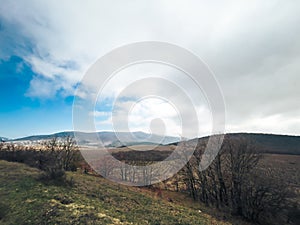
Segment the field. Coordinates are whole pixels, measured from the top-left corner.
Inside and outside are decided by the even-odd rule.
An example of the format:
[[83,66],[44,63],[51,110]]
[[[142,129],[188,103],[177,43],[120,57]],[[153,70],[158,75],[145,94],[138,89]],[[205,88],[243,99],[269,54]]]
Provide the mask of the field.
[[118,185],[110,182],[102,178],[77,172],[67,172],[67,183],[46,183],[39,180],[42,172],[34,168],[29,167],[24,164],[0,161],[0,224],[243,224],[239,219],[234,222],[222,221],[202,212],[206,210],[204,207],[192,202],[184,196],[179,196],[178,201],[169,202],[166,197],[167,195],[175,198],[176,193],[166,192],[160,197],[156,196],[152,191],[146,189],[129,187]]

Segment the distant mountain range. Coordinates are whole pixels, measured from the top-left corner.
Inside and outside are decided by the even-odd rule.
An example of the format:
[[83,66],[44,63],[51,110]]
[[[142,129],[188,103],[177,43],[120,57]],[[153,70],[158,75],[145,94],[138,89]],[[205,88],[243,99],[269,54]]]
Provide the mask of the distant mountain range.
[[180,141],[180,138],[176,137],[168,136],[162,136],[154,134],[152,135],[147,133],[141,132],[116,132],[118,133],[112,132],[102,132],[92,133],[78,132],[74,132],[66,131],[68,132],[63,132],[46,135],[37,135],[20,138],[9,140],[16,142],[36,142],[51,139],[55,137],[60,138],[68,137],[67,136],[76,137],[80,145],[93,146],[97,146],[100,139],[105,146],[112,147],[118,147],[126,145],[130,145],[145,144],[149,145],[154,144],[163,144],[163,145],[172,143]]
[[[108,147],[116,147],[136,145],[155,145],[159,144],[164,145],[176,143],[180,142],[180,138],[176,137],[168,136],[164,137],[159,135],[152,135],[142,132],[132,132],[134,133],[124,132],[115,133],[113,132],[101,132],[93,133],[75,132],[69,131],[46,135],[37,135],[31,136],[15,139],[8,139],[0,136],[0,140],[18,142],[26,143],[28,144],[51,139],[55,137],[59,138],[63,138],[69,136],[73,137],[76,136],[79,141],[79,145],[90,146],[97,146],[98,140],[98,136],[103,144]],[[300,155],[300,136],[282,135],[269,134],[255,133],[232,133],[226,135],[236,137],[240,136],[249,140],[256,144],[259,150],[264,153],[291,154]],[[209,137],[198,138],[200,142],[206,142]]]

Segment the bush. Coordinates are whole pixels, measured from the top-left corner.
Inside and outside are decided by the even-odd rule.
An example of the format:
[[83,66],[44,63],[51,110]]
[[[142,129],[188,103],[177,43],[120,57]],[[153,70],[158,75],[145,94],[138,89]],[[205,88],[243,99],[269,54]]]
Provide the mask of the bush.
[[65,181],[66,179],[66,175],[64,170],[60,168],[50,167],[45,170],[45,171],[42,175],[41,179],[47,181],[55,180],[58,181]]

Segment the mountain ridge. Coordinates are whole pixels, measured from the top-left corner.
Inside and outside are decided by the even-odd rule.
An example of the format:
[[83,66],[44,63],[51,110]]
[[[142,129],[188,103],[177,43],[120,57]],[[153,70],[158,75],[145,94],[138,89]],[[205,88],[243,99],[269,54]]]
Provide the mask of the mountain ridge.
[[175,137],[171,136],[163,136],[155,134],[152,135],[144,132],[139,131],[135,132],[113,132],[109,131],[93,132],[66,131],[65,131],[51,134],[39,135],[33,135],[20,138],[12,139],[9,141],[27,141],[31,142],[51,139],[55,137],[59,138],[63,138],[69,136],[74,137],[78,140],[80,145],[95,145],[99,142],[99,138],[106,146],[117,147],[134,143],[137,144],[149,143],[158,144],[168,144],[180,141],[180,138]]

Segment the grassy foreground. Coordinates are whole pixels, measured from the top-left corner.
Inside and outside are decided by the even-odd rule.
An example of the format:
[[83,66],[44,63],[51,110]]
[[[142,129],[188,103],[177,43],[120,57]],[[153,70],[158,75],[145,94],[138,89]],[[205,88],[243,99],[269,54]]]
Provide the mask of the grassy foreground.
[[216,220],[194,208],[166,201],[162,199],[152,197],[145,192],[141,191],[137,188],[128,187],[112,183],[102,178],[86,175],[79,173],[67,173],[67,179],[73,181],[73,185],[46,184],[38,179],[42,172],[23,164],[0,161],[0,224],[104,224],[228,224]]

